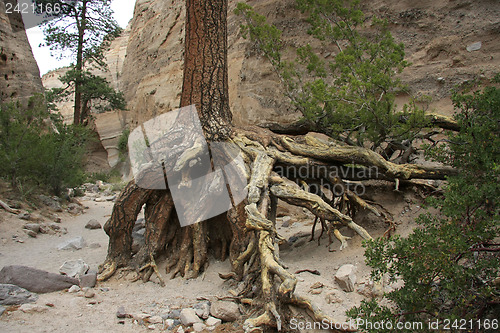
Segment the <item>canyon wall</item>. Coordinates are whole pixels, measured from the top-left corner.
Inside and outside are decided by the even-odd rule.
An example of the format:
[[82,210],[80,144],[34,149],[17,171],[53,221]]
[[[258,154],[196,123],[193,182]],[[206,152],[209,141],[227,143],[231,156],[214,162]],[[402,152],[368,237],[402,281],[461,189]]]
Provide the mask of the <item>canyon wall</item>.
[[6,10],[5,3],[16,3],[16,0],[2,0],[0,3],[0,103],[19,99],[23,100],[33,95],[33,94],[42,92],[42,82],[40,78],[40,72],[34,57],[24,29],[24,25],[21,15],[17,13],[10,14],[6,14]]

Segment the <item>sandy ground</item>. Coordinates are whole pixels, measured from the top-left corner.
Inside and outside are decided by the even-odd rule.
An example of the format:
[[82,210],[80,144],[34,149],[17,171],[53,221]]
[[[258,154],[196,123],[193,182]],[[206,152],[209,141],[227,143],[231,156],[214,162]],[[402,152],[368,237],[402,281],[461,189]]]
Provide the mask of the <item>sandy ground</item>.
[[[123,324],[115,317],[118,307],[123,306],[128,313],[145,313],[156,315],[166,314],[169,310],[194,305],[199,297],[229,296],[228,290],[236,286],[220,279],[217,273],[230,271],[229,261],[219,262],[212,259],[209,268],[202,276],[193,280],[178,278],[171,280],[163,273],[168,285],[164,288],[154,282],[132,282],[135,273],[123,272],[110,280],[99,284],[94,289],[96,296],[91,299],[83,298],[83,293],[75,294],[64,291],[41,295],[36,303],[46,308],[46,312],[29,314],[10,309],[0,317],[0,332],[139,332],[152,330],[126,319]],[[91,219],[96,219],[104,225],[112,210],[112,202],[82,201],[84,205],[89,207],[83,215],[75,216],[61,213],[61,226],[67,228],[68,233],[64,235],[38,235],[37,239],[28,237],[21,229],[25,221],[20,220],[17,216],[0,211],[0,267],[8,265],[25,265],[56,273],[65,260],[82,259],[94,270],[105,260],[108,238],[103,230],[88,230],[83,227]],[[281,251],[281,257],[292,273],[302,269],[319,270],[319,276],[305,272],[298,274],[297,292],[309,296],[325,312],[340,321],[345,321],[345,310],[360,303],[364,297],[356,292],[346,293],[341,290],[333,279],[337,269],[344,264],[355,264],[357,271],[357,289],[362,289],[369,280],[369,268],[365,265],[360,237],[347,230],[341,230],[344,235],[353,236],[347,249],[339,251],[339,243],[336,239],[330,247],[334,252],[329,252],[327,235],[323,236],[320,247],[316,241],[308,242],[309,235],[299,242],[303,245],[289,247]],[[396,222],[400,223],[399,229],[403,234],[410,230],[410,222],[421,212],[419,200],[415,195],[382,190],[384,201]],[[278,232],[287,238],[309,232],[314,218],[301,210],[288,207],[282,210],[290,215],[289,226],[282,226],[284,217],[278,218]],[[56,246],[65,240],[82,235],[88,244],[101,244],[96,248],[89,247],[76,251],[59,251]],[[368,214],[360,213],[358,221],[374,236],[382,235],[387,226]],[[314,295],[310,287],[318,281],[324,285]],[[328,303],[331,293],[341,299],[341,303]],[[21,244],[13,239],[13,234],[25,241]],[[159,324],[154,329],[161,330],[163,325]],[[164,272],[164,266],[160,265],[160,271]],[[54,307],[45,306],[50,302]],[[380,196],[376,190],[373,195]],[[302,317],[298,320],[307,320]]]

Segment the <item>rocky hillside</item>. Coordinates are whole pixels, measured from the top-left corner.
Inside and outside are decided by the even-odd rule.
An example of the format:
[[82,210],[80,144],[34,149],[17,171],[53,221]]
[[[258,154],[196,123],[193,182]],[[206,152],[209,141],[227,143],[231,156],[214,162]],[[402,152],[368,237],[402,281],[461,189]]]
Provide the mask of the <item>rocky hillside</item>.
[[[407,59],[413,64],[400,75],[414,95],[428,95],[432,97],[431,109],[446,114],[451,114],[450,90],[454,85],[481,75],[491,77],[500,67],[500,44],[498,40],[500,33],[500,3],[496,0],[425,0],[419,1],[399,0],[362,1],[367,16],[375,15],[389,20],[392,33],[398,41],[406,45]],[[157,115],[178,108],[182,81],[184,26],[185,17],[183,0],[137,0],[133,19],[125,33],[112,44],[107,56],[110,70],[106,75],[113,84],[124,92],[128,105],[127,123],[133,128]],[[230,101],[236,125],[280,123],[284,125],[294,122],[300,115],[295,112],[283,95],[281,86],[268,61],[258,54],[250,41],[240,38],[239,29],[241,18],[232,14],[237,1],[230,0],[230,13],[228,17]],[[302,45],[311,40],[303,15],[294,8],[295,0],[248,0],[249,4],[284,31],[284,38],[291,46]],[[116,138],[125,117],[107,116],[99,127],[106,132],[105,137]],[[334,45],[322,45],[315,46],[326,59],[335,51]],[[53,72],[44,77],[45,86],[52,86],[57,72]],[[403,104],[409,97],[401,95],[397,103]],[[110,149],[116,143],[114,139],[104,145]]]
[[15,13],[6,15],[5,1],[0,1],[0,103],[20,98],[23,99],[31,96],[35,93],[42,93],[42,83],[40,77],[40,72],[34,57],[24,29],[24,25],[21,15]]

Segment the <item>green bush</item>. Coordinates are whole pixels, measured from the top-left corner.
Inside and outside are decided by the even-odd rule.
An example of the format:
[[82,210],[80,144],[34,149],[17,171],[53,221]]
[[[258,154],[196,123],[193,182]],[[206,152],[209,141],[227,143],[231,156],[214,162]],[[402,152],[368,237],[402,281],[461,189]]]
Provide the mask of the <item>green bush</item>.
[[60,118],[48,111],[43,96],[37,95],[30,99],[27,107],[23,107],[20,102],[13,102],[0,106],[0,173],[2,177],[8,179],[15,188],[19,189],[25,184],[33,184],[39,187],[47,187],[57,196],[65,186],[77,186],[83,179],[83,159],[87,142],[90,136],[88,130],[81,127],[64,125]]
[[406,140],[413,141],[423,127],[428,125],[423,110],[414,102],[404,106],[402,112],[396,111],[395,98],[397,93],[406,89],[396,75],[409,65],[405,60],[404,45],[395,42],[389,30],[387,21],[374,18],[368,20],[360,9],[360,1],[328,0],[296,0],[297,9],[308,15],[309,34],[323,44],[326,48],[334,49],[332,56],[326,57],[317,53],[309,44],[297,48],[297,58],[292,61],[284,61],[282,55],[285,50],[291,47],[283,42],[282,33],[276,26],[267,24],[265,17],[256,13],[251,6],[240,2],[235,10],[237,14],[244,16],[246,23],[240,27],[244,37],[248,36],[255,42],[257,47],[270,61],[285,87],[287,96],[293,104],[304,115],[304,120],[316,130],[353,145],[368,146],[375,151],[385,142],[401,143]]
[[[434,159],[451,165],[460,170],[459,176],[450,177],[443,197],[431,200],[431,204],[442,211],[440,215],[423,214],[418,219],[419,226],[406,238],[396,236],[389,239],[379,239],[366,244],[366,261],[373,269],[373,278],[379,278],[386,274],[391,281],[402,280],[405,285],[385,295],[393,306],[383,306],[373,300],[350,310],[349,315],[369,321],[389,321],[395,326],[397,322],[423,322],[424,331],[436,331],[429,328],[428,323],[438,321],[443,325],[447,323],[462,325],[468,331],[496,331],[492,327],[480,326],[481,321],[494,325],[484,319],[500,319],[499,294],[500,260],[498,246],[500,206],[500,89],[490,86],[481,90],[453,93],[454,106],[461,111],[455,117],[461,128],[459,132],[450,135],[448,142],[429,148],[429,155]],[[369,332],[389,332],[393,330],[365,329]],[[450,331],[459,331],[456,326],[449,326]]]

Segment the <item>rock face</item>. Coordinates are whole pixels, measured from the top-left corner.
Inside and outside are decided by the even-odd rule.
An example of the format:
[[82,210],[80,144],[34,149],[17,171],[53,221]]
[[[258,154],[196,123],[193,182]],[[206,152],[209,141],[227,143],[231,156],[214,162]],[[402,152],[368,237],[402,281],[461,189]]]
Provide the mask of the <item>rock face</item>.
[[[450,99],[450,90],[454,85],[476,77],[483,71],[485,77],[492,77],[500,65],[500,45],[498,41],[498,18],[500,14],[500,2],[496,1],[439,0],[427,1],[374,0],[362,2],[367,17],[374,15],[388,20],[390,29],[396,41],[405,43],[407,59],[413,64],[399,76],[413,94],[431,96],[432,100],[428,109],[449,115],[453,109]],[[116,87],[123,91],[128,105],[128,113],[97,115],[96,126],[112,166],[117,160],[117,141],[126,123],[133,129],[149,119],[178,107],[182,82],[185,14],[184,1],[174,0],[137,0],[132,21],[121,37],[113,41],[106,57],[111,71],[102,74]],[[284,90],[268,61],[257,52],[252,42],[240,36],[239,27],[243,20],[232,13],[238,1],[230,0],[228,15],[228,42],[229,94],[234,123],[239,126],[254,125],[264,125],[277,122],[284,126],[296,121],[300,115],[284,96]],[[283,31],[283,39],[287,45],[294,47],[309,43],[326,59],[338,52],[333,43],[319,43],[307,34],[308,26],[304,15],[295,9],[295,0],[247,0],[248,4]],[[395,100],[400,108],[409,99],[408,95],[402,94]],[[43,78],[45,86],[50,87],[51,76],[54,72]],[[288,58],[295,52],[286,51],[283,57]],[[480,45],[481,49],[476,47],[467,49],[469,45]]]
[[24,99],[42,91],[42,84],[39,69],[33,56],[32,50],[27,38],[21,15],[18,13],[6,14],[5,3],[11,3],[15,4],[17,0],[6,0],[0,2],[0,103],[7,102],[16,98]]

